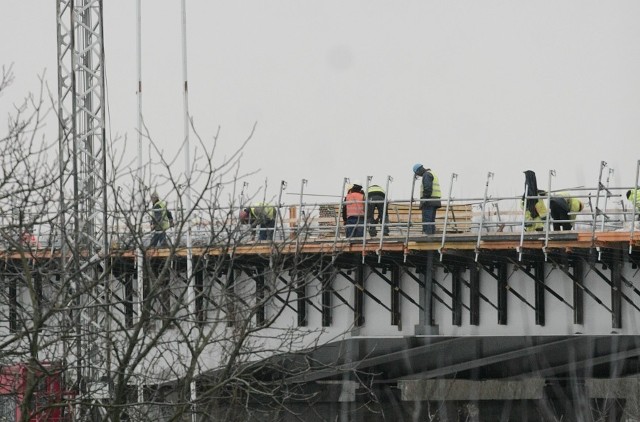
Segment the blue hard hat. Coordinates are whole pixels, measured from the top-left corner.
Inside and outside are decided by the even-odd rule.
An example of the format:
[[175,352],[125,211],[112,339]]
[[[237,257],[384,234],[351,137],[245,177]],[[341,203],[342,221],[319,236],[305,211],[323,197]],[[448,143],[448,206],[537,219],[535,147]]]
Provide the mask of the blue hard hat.
[[423,167],[423,165],[419,163],[413,166],[413,172],[416,173],[417,173],[418,170],[422,167]]

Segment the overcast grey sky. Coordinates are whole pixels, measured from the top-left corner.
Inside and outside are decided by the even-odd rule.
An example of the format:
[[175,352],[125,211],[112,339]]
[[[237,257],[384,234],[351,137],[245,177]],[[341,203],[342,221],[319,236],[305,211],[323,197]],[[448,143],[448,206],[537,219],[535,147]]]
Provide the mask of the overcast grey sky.
[[[387,175],[394,176],[391,197],[406,198],[411,184],[411,166],[418,161],[436,170],[447,192],[451,172],[459,173],[454,196],[482,196],[487,171],[496,173],[489,192],[495,196],[521,193],[524,182],[523,169],[536,170],[539,184],[546,187],[549,168],[557,170],[554,187],[596,186],[600,160],[606,160],[616,171],[612,184],[633,185],[636,161],[640,156],[640,2],[636,1],[320,1],[237,1],[187,0],[190,108],[198,132],[207,140],[221,127],[221,154],[243,141],[256,121],[257,131],[242,159],[243,170],[262,169],[251,181],[253,187],[261,186],[267,176],[273,195],[281,178],[289,182],[289,192],[298,192],[301,178],[308,178],[307,192],[338,195],[343,177],[363,179],[370,174],[381,184]],[[182,104],[179,0],[143,0],[143,69],[144,117],[152,137],[170,155],[177,154],[182,137]],[[17,82],[0,102],[6,102],[38,88],[37,76],[44,70],[53,90],[56,86],[55,1],[2,0],[0,59],[3,65],[14,63]],[[136,140],[135,0],[104,0],[110,137],[126,134],[132,144]]]

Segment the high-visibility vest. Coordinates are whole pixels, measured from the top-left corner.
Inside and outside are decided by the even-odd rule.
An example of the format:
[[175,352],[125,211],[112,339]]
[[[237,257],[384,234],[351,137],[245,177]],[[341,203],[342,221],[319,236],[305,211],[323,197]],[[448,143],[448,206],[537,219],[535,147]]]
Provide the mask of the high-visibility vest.
[[364,202],[365,198],[363,192],[351,192],[346,195],[345,199],[346,207],[346,213],[347,217],[364,216],[365,212],[365,206]]
[[252,217],[258,221],[263,222],[275,219],[275,208],[267,203],[261,202],[252,206],[250,210]]
[[634,204],[637,210],[640,211],[640,189],[631,189],[631,193],[629,197],[629,201]]
[[567,203],[569,210],[568,212],[574,214],[570,214],[569,217],[572,221],[576,219],[576,215],[575,213],[579,212],[583,209],[583,205],[582,201],[576,198],[571,197],[568,192],[557,192],[555,196],[564,198]]
[[[159,223],[162,230],[166,230],[170,228],[170,223],[168,217],[167,207],[165,202],[161,200],[159,200],[155,203],[154,204],[154,208],[157,204],[158,208],[154,210],[154,214],[157,209],[160,209],[161,213],[161,215]],[[155,219],[155,214],[154,217]]]
[[431,198],[441,198],[441,192],[439,182],[439,180],[436,174],[430,169],[427,170],[433,177],[432,191]]
[[378,185],[370,185],[367,192],[370,194],[371,193],[380,193],[384,195],[385,193],[385,191]]

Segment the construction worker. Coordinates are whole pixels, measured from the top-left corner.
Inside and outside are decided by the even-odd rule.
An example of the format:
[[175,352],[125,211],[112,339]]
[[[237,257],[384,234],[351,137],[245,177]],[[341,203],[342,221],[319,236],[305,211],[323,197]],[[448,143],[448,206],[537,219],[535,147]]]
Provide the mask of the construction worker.
[[[241,210],[240,219],[241,223],[250,224],[252,229],[257,230],[258,236],[258,240],[272,240],[273,238],[275,225],[275,216],[276,212],[275,207],[265,202],[261,202]],[[251,237],[255,237],[255,231]],[[257,225],[261,228],[256,229]]]
[[[388,213],[385,213],[385,199],[386,197],[384,189],[375,184],[369,187],[367,193],[368,208],[367,211],[367,223],[372,225],[368,229],[369,233],[372,237],[377,235],[377,229],[374,225],[385,223],[383,235],[388,237],[389,233],[388,223],[389,223]],[[377,210],[376,218],[373,216]],[[384,214],[384,220],[382,219]]]
[[151,195],[151,201],[153,205],[151,219],[151,224],[153,232],[154,232],[150,242],[150,247],[167,246],[166,230],[173,226],[173,217],[169,210],[168,210],[165,202],[159,199],[157,192],[153,192]]
[[584,205],[579,199],[571,197],[568,192],[557,192],[550,199],[550,212],[553,223],[553,229],[557,231],[562,230],[572,230],[574,221],[577,218],[575,213],[583,211]]
[[441,207],[441,192],[438,178],[431,169],[425,169],[423,165],[418,163],[413,166],[413,172],[416,177],[421,177],[421,186],[420,207],[422,211],[422,230],[424,234],[435,234],[435,224],[436,210]]
[[544,228],[544,222],[547,217],[547,209],[543,198],[534,198],[537,196],[542,196],[546,195],[546,192],[537,189],[537,181],[535,172],[528,170],[524,172],[525,176],[525,190],[521,202],[521,206],[525,208],[525,231],[542,231]]
[[626,193],[626,198],[635,206],[636,212],[636,219],[640,219],[640,189],[636,188],[629,190]]
[[364,233],[363,227],[365,215],[365,195],[362,189],[362,184],[358,181],[354,181],[353,185],[348,191],[345,197],[342,211],[342,215],[345,226],[345,231],[347,238],[356,237],[362,237]]

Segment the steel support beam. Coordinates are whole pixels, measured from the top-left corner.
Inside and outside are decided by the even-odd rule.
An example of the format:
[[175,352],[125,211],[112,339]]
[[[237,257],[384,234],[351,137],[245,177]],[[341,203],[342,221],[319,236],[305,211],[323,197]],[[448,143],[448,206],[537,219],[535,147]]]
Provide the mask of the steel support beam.
[[416,335],[429,335],[438,333],[438,326],[434,324],[433,315],[433,277],[435,273],[434,264],[434,251],[428,251],[424,260],[424,265],[417,268],[420,280],[419,289],[420,308],[419,313],[419,323],[415,328]]
[[541,259],[535,261],[533,268],[534,269],[535,291],[535,321],[536,325],[545,326],[545,273],[544,275],[545,268],[544,263]]
[[364,311],[364,296],[365,288],[364,267],[362,264],[358,264],[355,269],[354,292],[354,326],[359,327],[363,326],[365,322]]
[[391,325],[401,327],[401,302],[400,293],[401,289],[400,284],[400,268],[395,264],[391,266],[391,290],[390,294],[391,308]]
[[582,287],[584,284],[584,267],[581,259],[571,259],[571,266],[573,278],[573,309],[574,324],[580,325],[584,324],[584,292]]
[[611,274],[611,299],[612,321],[612,328],[617,329],[622,328],[622,265],[623,261],[622,250],[611,250],[612,255],[610,264]]
[[474,262],[470,262],[469,270],[470,274],[470,280],[469,284],[470,292],[470,324],[476,326],[480,325],[480,270],[478,264]]
[[498,316],[498,325],[507,325],[507,318],[508,314],[507,309],[507,297],[509,288],[508,283],[508,278],[507,263],[498,263],[497,288]]
[[321,281],[322,287],[321,299],[322,315],[322,326],[327,327],[332,325],[332,302],[333,282],[335,278],[335,271],[328,272],[327,269],[331,267],[326,267],[324,271],[321,269],[318,277]]
[[295,284],[295,291],[297,299],[297,323],[299,327],[303,327],[307,326],[308,321],[307,314],[308,313],[307,302],[306,281],[303,273],[298,272],[300,271],[295,271],[293,275],[293,281]]
[[452,265],[450,270],[452,277],[452,324],[456,326],[462,326],[462,293],[461,270],[458,265]]

